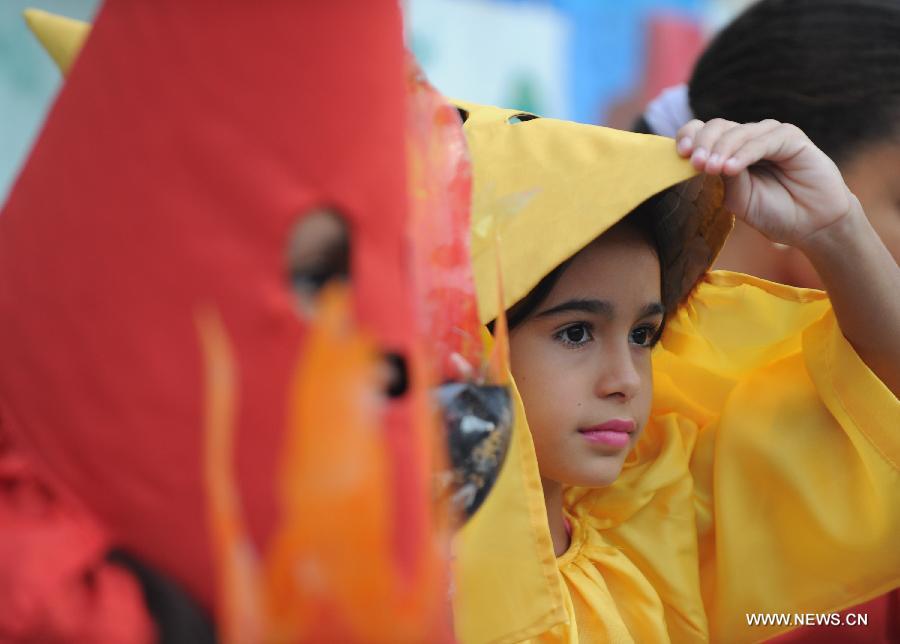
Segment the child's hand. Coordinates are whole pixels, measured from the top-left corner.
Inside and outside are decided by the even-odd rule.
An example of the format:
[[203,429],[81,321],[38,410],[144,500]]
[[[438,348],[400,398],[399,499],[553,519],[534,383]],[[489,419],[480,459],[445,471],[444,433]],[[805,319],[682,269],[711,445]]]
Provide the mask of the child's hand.
[[811,261],[826,287],[843,333],[866,363],[895,395],[900,395],[900,300],[900,268],[869,223],[859,202],[847,187],[835,164],[796,127],[770,120],[744,125],[718,119],[705,123],[695,120],[682,127],[677,136],[677,149],[682,156],[690,156],[694,167],[709,174],[723,175],[726,186],[725,205],[742,219],[774,241],[795,246]]
[[680,156],[689,157],[695,168],[709,174],[722,175],[726,185],[725,205],[742,219],[773,241],[802,248],[818,231],[824,231],[860,206],[847,187],[836,165],[795,126],[770,120],[742,125],[718,118],[706,123],[694,119],[682,127],[677,134],[677,149]]

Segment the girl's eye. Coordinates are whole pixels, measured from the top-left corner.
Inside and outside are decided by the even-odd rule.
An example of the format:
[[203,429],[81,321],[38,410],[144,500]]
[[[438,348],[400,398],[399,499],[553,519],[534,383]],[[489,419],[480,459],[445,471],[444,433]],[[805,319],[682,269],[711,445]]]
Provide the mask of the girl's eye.
[[652,326],[641,326],[631,331],[630,340],[633,344],[644,347],[651,347],[655,342],[657,333],[657,329]]
[[584,323],[577,323],[566,327],[555,334],[555,338],[564,344],[571,347],[578,347],[583,345],[593,339],[589,326]]

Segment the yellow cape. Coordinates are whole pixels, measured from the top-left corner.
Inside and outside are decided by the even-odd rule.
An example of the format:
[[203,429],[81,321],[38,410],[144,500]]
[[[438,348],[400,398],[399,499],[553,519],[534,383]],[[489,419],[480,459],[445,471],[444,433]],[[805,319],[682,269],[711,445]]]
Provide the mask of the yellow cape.
[[[565,507],[573,526],[572,546],[561,558],[554,557],[532,441],[520,402],[511,450],[494,491],[457,539],[455,615],[460,642],[751,642],[773,636],[789,626],[747,626],[747,613],[824,613],[859,603],[900,586],[900,403],[858,357],[841,334],[825,293],[782,286],[739,274],[716,272],[706,275],[671,320],[654,356],[655,397],[650,422],[617,483],[605,489],[567,489]],[[497,236],[506,292],[504,307],[515,302],[552,269],[656,191],[693,175],[668,140],[543,119],[507,122],[512,112],[465,105],[474,176],[473,251],[483,321],[496,313],[496,260],[487,241]],[[702,246],[694,256],[704,258],[721,233],[714,207],[695,209],[693,235],[683,236],[685,244]]]

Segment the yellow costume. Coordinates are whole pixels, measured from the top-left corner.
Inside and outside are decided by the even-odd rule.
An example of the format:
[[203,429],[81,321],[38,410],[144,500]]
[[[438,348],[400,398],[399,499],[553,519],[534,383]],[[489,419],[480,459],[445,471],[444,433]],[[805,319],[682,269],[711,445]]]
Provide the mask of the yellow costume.
[[[494,490],[457,542],[456,628],[460,642],[744,642],[764,640],[788,627],[747,625],[747,613],[825,613],[853,605],[900,586],[900,402],[869,370],[842,336],[825,293],[792,288],[733,273],[707,273],[671,320],[654,355],[655,396],[650,422],[616,483],[605,489],[568,488],[564,501],[573,529],[571,548],[559,558],[554,557],[534,449],[520,403],[510,455]],[[543,276],[654,193],[694,175],[690,165],[676,156],[673,141],[551,120],[512,118],[518,112],[461,104],[468,113],[466,127],[474,173],[473,250],[482,322],[497,315],[496,266],[502,267],[506,308],[524,296]],[[696,179],[681,190],[682,248],[662,259],[684,294],[718,249],[730,223],[718,209],[722,193],[718,181]]]

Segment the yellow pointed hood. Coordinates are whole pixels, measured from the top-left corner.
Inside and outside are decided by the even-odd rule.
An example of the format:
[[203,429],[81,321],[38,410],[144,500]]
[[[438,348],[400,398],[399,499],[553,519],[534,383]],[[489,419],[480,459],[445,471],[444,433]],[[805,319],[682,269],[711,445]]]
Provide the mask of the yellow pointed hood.
[[672,139],[535,116],[512,110],[455,101],[465,119],[464,128],[473,161],[472,248],[480,317],[484,323],[495,318],[499,310],[496,270],[499,264],[504,286],[504,309],[525,296],[547,273],[599,236],[649,197],[680,183],[663,198],[667,213],[661,221],[670,244],[662,249],[669,301],[681,301],[711,265],[732,226],[734,217],[722,207],[723,186],[719,177],[699,177],[688,161],[678,156]]
[[47,12],[42,10],[29,8],[22,13],[28,26],[57,65],[64,76],[68,74],[69,69],[80,50],[91,29],[90,23]]

